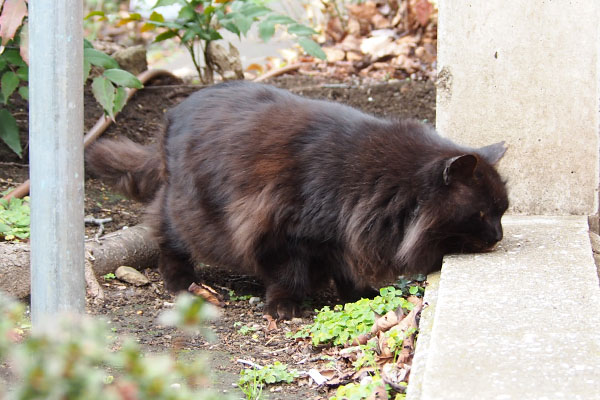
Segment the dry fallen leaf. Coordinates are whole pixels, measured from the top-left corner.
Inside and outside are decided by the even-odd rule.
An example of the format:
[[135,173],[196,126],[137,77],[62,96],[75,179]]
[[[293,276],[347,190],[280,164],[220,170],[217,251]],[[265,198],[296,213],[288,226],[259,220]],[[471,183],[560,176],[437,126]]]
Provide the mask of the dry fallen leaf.
[[384,385],[381,385],[376,387],[374,391],[365,399],[368,400],[385,400],[389,399],[387,391]]
[[370,331],[371,334],[376,334],[379,332],[384,332],[388,330],[397,324],[404,317],[401,307],[396,310],[392,310],[388,312],[383,316],[376,314],[375,321]]
[[262,316],[264,317],[263,318],[267,320],[267,326],[266,328],[267,332],[271,332],[278,329],[276,321],[270,314],[266,314]]
[[416,4],[414,9],[416,18],[420,25],[424,27],[428,24],[431,15],[433,11],[433,7],[429,0],[419,0]]
[[212,288],[207,285],[203,284],[198,285],[194,281],[189,287],[187,291],[197,296],[201,297],[210,303],[214,305],[219,307],[223,307],[224,303],[221,295]]

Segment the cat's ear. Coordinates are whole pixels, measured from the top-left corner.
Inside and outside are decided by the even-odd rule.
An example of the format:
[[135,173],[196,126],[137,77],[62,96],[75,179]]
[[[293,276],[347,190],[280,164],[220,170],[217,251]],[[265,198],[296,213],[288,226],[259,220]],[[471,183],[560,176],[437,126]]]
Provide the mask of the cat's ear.
[[472,177],[478,162],[478,159],[475,155],[469,154],[453,157],[446,160],[443,175],[444,182],[447,186],[456,179],[464,179]]
[[504,141],[502,141],[497,143],[482,147],[476,150],[479,155],[491,165],[495,165],[504,155],[507,149]]

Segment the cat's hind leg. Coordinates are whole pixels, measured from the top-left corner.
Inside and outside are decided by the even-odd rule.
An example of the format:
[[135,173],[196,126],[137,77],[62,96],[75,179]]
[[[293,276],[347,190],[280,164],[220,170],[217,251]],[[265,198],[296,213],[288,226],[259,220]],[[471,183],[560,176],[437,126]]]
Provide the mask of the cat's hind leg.
[[347,276],[344,271],[338,269],[333,271],[333,278],[339,297],[344,303],[357,301],[362,298],[373,298],[379,294],[379,292],[370,286],[360,286],[355,283],[353,279]]

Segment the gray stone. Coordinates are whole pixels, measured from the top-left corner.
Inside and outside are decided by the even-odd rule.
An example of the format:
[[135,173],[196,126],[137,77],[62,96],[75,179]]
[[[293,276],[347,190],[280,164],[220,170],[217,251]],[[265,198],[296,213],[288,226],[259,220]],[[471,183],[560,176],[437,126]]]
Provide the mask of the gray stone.
[[139,75],[142,72],[148,69],[148,65],[146,55],[147,54],[145,46],[138,45],[118,50],[112,54],[113,57],[119,64],[121,68],[135,75]]
[[253,306],[257,305],[261,301],[260,297],[251,297],[249,300],[249,304]]
[[116,277],[120,280],[137,286],[143,286],[149,283],[149,279],[139,271],[131,267],[127,266],[120,266],[115,272]]
[[[483,254],[450,256],[445,259],[440,277],[433,317],[425,315],[417,343],[415,362],[408,391],[408,400],[467,399],[599,399],[600,364],[600,290],[589,239],[586,217],[507,217],[503,219],[505,238],[494,252]],[[420,342],[423,335],[430,338]]]

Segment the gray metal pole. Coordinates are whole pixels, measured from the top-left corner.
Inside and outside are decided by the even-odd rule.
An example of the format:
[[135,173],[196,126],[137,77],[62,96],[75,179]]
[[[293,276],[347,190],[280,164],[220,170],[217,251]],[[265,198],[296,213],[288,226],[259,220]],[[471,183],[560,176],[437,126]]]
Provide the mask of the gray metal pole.
[[29,0],[29,52],[30,58],[29,81],[29,130],[31,197],[31,295],[32,321],[34,325],[61,312],[83,313],[85,307],[84,258],[83,117],[83,2],[79,0]]

